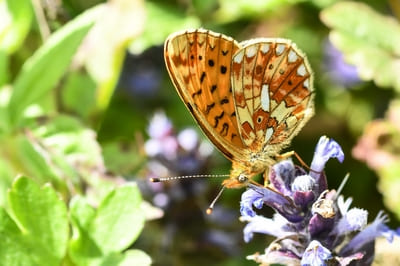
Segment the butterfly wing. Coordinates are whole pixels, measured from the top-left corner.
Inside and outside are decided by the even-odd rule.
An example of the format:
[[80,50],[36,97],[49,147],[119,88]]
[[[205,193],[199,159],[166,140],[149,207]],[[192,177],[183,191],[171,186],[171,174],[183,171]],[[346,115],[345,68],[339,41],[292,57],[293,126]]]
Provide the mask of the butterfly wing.
[[167,68],[171,78],[180,96],[206,135],[223,154],[231,160],[238,160],[244,151],[242,141],[239,134],[230,81],[232,56],[239,48],[239,44],[231,38],[223,35],[200,29],[175,33],[166,40],[164,48],[164,54]]
[[254,152],[264,152],[271,156],[279,153],[282,148],[290,143],[291,139],[295,136],[313,114],[313,100],[312,73],[304,54],[292,43],[288,40],[280,39],[255,39],[246,43],[234,56],[232,62],[232,86],[234,94],[235,105],[239,126],[239,132],[244,144]]

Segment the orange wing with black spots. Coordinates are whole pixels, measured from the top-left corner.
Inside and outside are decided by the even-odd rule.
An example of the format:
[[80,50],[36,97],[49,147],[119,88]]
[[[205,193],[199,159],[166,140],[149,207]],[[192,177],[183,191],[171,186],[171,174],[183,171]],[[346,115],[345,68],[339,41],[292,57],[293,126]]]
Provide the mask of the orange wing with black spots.
[[232,161],[232,169],[229,178],[223,181],[223,187],[236,188],[244,186],[252,176],[267,170],[274,162],[274,158],[293,138],[313,114],[313,101],[312,74],[305,56],[290,41],[282,39],[254,39],[240,44],[228,36],[201,29],[175,33],[166,40],[164,50],[166,65],[171,78],[180,96],[206,135],[225,156]]
[[170,35],[165,43],[164,52],[167,69],[180,96],[204,132],[208,137],[221,151],[225,156],[232,160],[239,160],[244,147],[239,134],[230,81],[232,56],[239,48],[239,44],[231,38],[224,35],[200,29],[181,32]]
[[239,132],[245,146],[254,152],[259,152],[263,151],[271,155],[275,155],[288,144],[313,114],[313,102],[312,73],[306,58],[296,46],[288,40],[282,39],[262,39],[249,40],[246,45],[235,54],[232,60],[232,70],[231,81],[234,94],[236,112],[239,126]]

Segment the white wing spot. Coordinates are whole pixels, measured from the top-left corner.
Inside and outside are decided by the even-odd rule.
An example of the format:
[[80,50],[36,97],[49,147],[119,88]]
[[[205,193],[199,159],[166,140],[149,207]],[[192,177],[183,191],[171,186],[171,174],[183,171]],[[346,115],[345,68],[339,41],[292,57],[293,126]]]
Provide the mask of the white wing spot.
[[288,62],[291,63],[295,62],[298,58],[297,53],[292,50],[290,50],[288,57]]
[[270,47],[270,45],[268,44],[262,44],[261,47],[261,52],[265,54],[266,53],[269,51]]
[[265,138],[265,142],[268,142],[271,137],[272,136],[274,131],[273,128],[269,127],[268,129],[267,127]]
[[297,70],[297,75],[301,76],[305,76],[306,75],[306,71],[304,63],[300,65]]
[[256,47],[257,46],[253,45],[246,48],[246,56],[249,58],[254,57],[257,51]]
[[303,83],[304,87],[308,89],[310,88],[310,84],[309,79],[306,79]]
[[261,106],[264,111],[269,111],[270,104],[269,91],[269,85],[265,84],[262,86],[261,95]]
[[277,44],[276,51],[276,55],[278,56],[282,54],[284,52],[285,48],[285,44],[284,44],[280,43],[282,44]]
[[236,63],[240,64],[243,60],[244,52],[244,50],[241,50],[239,51],[235,54],[233,59],[235,63]]

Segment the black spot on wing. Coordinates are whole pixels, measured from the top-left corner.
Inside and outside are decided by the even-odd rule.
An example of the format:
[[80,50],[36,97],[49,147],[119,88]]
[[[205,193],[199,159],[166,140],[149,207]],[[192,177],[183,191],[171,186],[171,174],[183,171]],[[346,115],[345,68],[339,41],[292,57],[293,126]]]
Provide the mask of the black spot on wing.
[[198,96],[202,94],[202,89],[199,89],[199,90],[193,93],[192,94],[192,98],[195,98],[193,97]]
[[222,128],[220,132],[221,136],[225,136],[224,137],[228,135],[229,126],[228,123],[223,123]]
[[202,72],[200,79],[200,83],[204,83],[203,82],[206,76],[206,73],[204,72]]
[[220,69],[221,74],[225,74],[227,71],[227,67],[225,66],[221,66]]
[[216,128],[218,126],[220,118],[221,120],[224,115],[224,111],[222,111],[220,115],[214,117],[215,121],[215,123],[213,127]]
[[226,97],[224,97],[221,101],[220,99],[220,104],[223,105],[224,104],[228,104],[229,103],[229,99]]
[[212,93],[217,89],[217,85],[212,85],[210,89],[211,93]]
[[215,107],[215,102],[214,102],[211,104],[207,105],[205,113],[207,116],[211,110],[211,109]]

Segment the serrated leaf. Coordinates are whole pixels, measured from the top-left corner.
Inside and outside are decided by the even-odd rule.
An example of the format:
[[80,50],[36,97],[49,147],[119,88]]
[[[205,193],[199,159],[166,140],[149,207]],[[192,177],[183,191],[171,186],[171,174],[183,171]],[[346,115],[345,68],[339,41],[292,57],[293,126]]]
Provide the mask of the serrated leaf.
[[24,64],[15,81],[13,90],[8,109],[10,124],[14,126],[18,126],[18,124],[26,107],[42,97],[56,85],[65,72],[71,61],[73,56],[81,42],[93,24],[94,19],[97,13],[97,9],[93,8],[74,19],[61,28],[51,36]]
[[117,189],[113,191],[103,200],[98,209],[90,231],[93,238],[104,253],[119,252],[127,248],[138,236],[144,225],[145,217],[140,207],[141,199],[140,193],[137,186],[132,184]]
[[65,204],[57,195],[53,188],[47,185],[41,188],[32,180],[26,177],[20,177],[14,183],[8,194],[8,198],[12,219],[4,210],[0,209],[0,233],[2,240],[0,244],[0,257],[1,265],[50,265],[60,265],[62,259],[65,255],[67,246],[69,229],[68,225],[67,210]]
[[343,52],[346,61],[351,64],[355,65],[361,78],[365,80],[374,80],[378,86],[387,87],[393,87],[400,92],[400,47],[398,44],[400,41],[400,24],[393,18],[388,16],[384,16],[376,12],[365,4],[357,2],[340,2],[322,11],[321,15],[321,19],[327,26],[331,28],[330,39],[334,46]]
[[[96,211],[82,198],[76,198],[71,201],[71,217],[74,235],[70,243],[70,255],[75,264],[82,265],[119,265],[118,263],[126,260],[131,255],[120,254],[120,252],[129,247],[138,236],[142,229],[144,224],[144,215],[140,208],[141,198],[137,185],[131,184],[116,189],[110,192],[102,201]],[[143,257],[138,254],[138,258]]]

